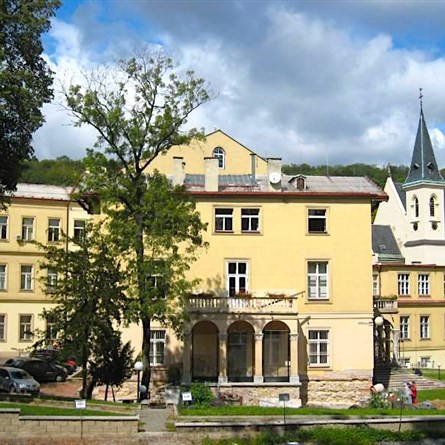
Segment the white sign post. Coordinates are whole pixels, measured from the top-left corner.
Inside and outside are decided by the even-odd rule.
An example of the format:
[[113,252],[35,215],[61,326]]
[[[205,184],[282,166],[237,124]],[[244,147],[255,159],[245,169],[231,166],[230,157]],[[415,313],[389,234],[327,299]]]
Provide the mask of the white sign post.
[[80,438],[83,439],[83,421],[82,410],[86,409],[86,400],[84,399],[78,399],[80,400],[75,400],[75,409],[77,409],[81,410],[80,413]]

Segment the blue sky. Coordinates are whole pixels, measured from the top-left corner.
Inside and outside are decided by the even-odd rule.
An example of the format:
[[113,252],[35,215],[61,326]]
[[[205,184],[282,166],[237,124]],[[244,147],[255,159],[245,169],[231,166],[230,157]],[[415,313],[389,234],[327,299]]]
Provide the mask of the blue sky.
[[[46,54],[56,75],[56,90],[80,79],[79,70],[89,70],[118,58],[130,57],[136,49],[146,45],[161,45],[173,58],[180,69],[191,69],[209,82],[217,97],[198,110],[190,120],[190,125],[212,131],[219,128],[265,157],[282,157],[285,163],[334,164],[360,162],[378,164],[409,164],[419,116],[419,86],[423,87],[424,111],[440,167],[445,167],[445,32],[443,28],[445,1],[324,0],[292,1],[165,0],[161,1],[129,0],[68,1],[58,11],[44,40]],[[57,94],[53,104],[44,107],[47,123],[34,135],[36,154],[41,159],[67,155],[79,159],[94,142],[95,134],[89,127],[73,128]]]

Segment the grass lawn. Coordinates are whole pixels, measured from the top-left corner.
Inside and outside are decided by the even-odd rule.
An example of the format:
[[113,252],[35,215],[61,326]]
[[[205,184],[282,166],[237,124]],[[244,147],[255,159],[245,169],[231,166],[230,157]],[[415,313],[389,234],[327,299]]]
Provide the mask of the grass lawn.
[[81,410],[73,408],[68,408],[53,406],[48,406],[30,403],[20,403],[0,402],[0,409],[12,408],[16,408],[20,409],[20,414],[30,416],[105,416],[130,415],[130,413],[119,413],[107,411],[88,409]]

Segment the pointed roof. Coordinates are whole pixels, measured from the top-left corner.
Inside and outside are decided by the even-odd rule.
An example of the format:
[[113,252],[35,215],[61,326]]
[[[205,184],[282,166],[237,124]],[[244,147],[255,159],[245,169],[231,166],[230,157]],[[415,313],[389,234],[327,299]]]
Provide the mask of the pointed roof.
[[437,165],[432,144],[425,121],[422,107],[421,106],[419,123],[413,153],[412,159],[408,176],[404,182],[404,186],[420,182],[445,182],[444,178],[441,175]]

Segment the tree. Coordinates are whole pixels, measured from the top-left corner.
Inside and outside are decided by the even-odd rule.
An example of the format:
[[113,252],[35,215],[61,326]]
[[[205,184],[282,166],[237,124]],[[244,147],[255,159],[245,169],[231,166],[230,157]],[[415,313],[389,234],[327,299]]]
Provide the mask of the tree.
[[60,4],[59,0],[1,0],[0,5],[0,159],[0,205],[6,201],[5,194],[14,191],[23,166],[23,161],[30,158],[33,153],[31,143],[32,135],[42,124],[44,119],[40,109],[44,103],[48,103],[54,96],[51,88],[52,80],[52,74],[42,56],[43,49],[41,41],[41,34],[49,30],[51,18]]
[[157,156],[167,151],[172,145],[188,143],[193,137],[203,137],[197,130],[181,131],[191,113],[210,99],[203,79],[196,78],[191,70],[181,76],[175,72],[172,61],[162,52],[152,53],[145,51],[128,61],[119,61],[112,71],[106,69],[90,74],[86,89],[74,84],[66,93],[67,106],[74,116],[77,125],[88,124],[95,128],[99,134],[94,150],[89,150],[86,161],[85,189],[98,192],[109,219],[109,230],[128,265],[133,302],[126,312],[132,321],[141,321],[143,333],[143,356],[144,368],[142,383],[148,388],[150,380],[149,360],[151,321],[156,319],[163,323],[172,325],[179,333],[184,315],[184,296],[194,284],[185,280],[185,275],[199,248],[205,246],[201,234],[204,227],[194,205],[179,187],[173,189],[165,177],[157,173],[148,175],[149,165]]
[[79,358],[83,371],[82,396],[90,399],[93,387],[88,384],[88,380],[95,381],[89,369],[95,362],[94,353],[106,343],[106,339],[116,335],[116,330],[123,319],[126,297],[122,277],[124,273],[112,244],[99,225],[87,223],[83,236],[66,240],[71,248],[39,245],[45,252],[45,258],[40,267],[48,272],[42,279],[46,293],[56,305],[52,308],[44,311],[43,316],[55,321],[55,328],[64,350],[74,352]]

